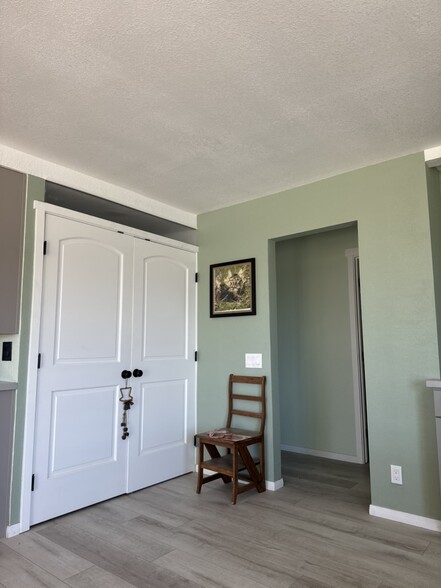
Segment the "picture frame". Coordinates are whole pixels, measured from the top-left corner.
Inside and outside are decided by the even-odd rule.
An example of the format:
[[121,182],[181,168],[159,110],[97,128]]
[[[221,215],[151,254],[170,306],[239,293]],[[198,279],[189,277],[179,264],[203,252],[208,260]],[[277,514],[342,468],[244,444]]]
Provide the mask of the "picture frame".
[[255,258],[245,259],[214,264],[210,265],[210,318],[256,315],[256,310],[255,265]]

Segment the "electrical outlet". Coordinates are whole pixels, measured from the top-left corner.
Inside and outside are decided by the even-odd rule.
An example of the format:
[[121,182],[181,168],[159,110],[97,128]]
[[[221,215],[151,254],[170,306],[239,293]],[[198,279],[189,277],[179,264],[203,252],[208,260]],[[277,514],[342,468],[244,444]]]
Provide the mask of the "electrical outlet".
[[395,465],[391,465],[391,483],[395,484],[402,485],[402,470],[401,466]]

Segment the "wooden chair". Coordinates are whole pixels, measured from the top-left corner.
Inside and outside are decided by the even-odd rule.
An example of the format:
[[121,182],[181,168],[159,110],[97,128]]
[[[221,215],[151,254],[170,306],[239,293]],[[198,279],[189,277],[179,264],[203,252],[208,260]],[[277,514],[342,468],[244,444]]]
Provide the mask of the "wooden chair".
[[[196,435],[199,445],[197,493],[201,492],[202,485],[220,478],[226,483],[232,482],[232,505],[236,504],[237,495],[255,487],[259,493],[265,491],[265,466],[264,433],[266,411],[265,406],[265,393],[266,377],[241,376],[230,374],[228,388],[228,415],[226,427]],[[235,416],[245,417],[256,420],[258,426],[257,430],[251,430],[239,428],[232,428],[233,420]],[[253,395],[235,392],[236,384],[251,384],[258,387],[258,393]],[[258,455],[254,457],[250,454],[249,447],[253,445],[258,445]],[[242,408],[249,403],[257,407],[257,411],[247,410]],[[216,473],[203,477],[203,470],[209,470]],[[204,461],[204,449],[206,449],[211,459]],[[225,455],[220,454],[218,447],[227,449]],[[239,481],[244,482],[239,485]]]

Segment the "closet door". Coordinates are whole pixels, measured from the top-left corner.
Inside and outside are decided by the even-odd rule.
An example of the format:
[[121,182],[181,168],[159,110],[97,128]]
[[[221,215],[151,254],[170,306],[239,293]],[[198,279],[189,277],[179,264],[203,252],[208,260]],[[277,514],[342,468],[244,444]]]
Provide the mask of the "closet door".
[[121,370],[130,369],[131,357],[133,247],[133,239],[115,232],[47,214],[45,232],[47,252],[44,258],[42,317],[40,340],[41,363],[38,376],[34,462],[34,488],[31,507],[31,525],[109,498],[127,492],[127,442],[123,441],[120,434],[121,404],[119,400],[119,387],[122,383]]
[[[41,359],[37,386],[34,467],[34,488],[31,507],[31,525],[121,494],[151,485],[193,470],[194,465],[195,401],[195,254],[121,234],[103,228],[47,214],[45,233],[48,248],[44,260],[40,346]],[[123,439],[121,426],[123,406],[120,400],[121,388],[126,384],[120,375],[124,369],[143,375],[129,379],[134,403],[127,412],[129,435]]]
[[142,371],[144,375],[132,379],[134,404],[129,413],[130,446],[129,451],[129,491],[133,491],[194,470],[195,395],[195,254],[163,245],[136,239],[134,258],[134,298],[132,367]]

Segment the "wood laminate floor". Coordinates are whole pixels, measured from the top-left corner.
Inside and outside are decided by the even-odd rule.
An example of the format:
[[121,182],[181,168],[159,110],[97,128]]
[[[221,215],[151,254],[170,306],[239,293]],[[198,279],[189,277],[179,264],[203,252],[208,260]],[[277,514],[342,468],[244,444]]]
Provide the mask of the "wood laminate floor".
[[230,488],[219,480],[203,486],[201,496],[195,493],[196,475],[190,474],[144,490],[117,498],[36,526],[28,532],[13,538],[0,540],[0,588],[60,587],[91,588],[169,587],[284,588],[364,587],[375,588],[441,588],[441,534],[369,516],[369,479],[367,467],[285,453],[282,460],[285,487],[279,491],[260,494],[252,491],[239,496],[237,506],[230,505]]

